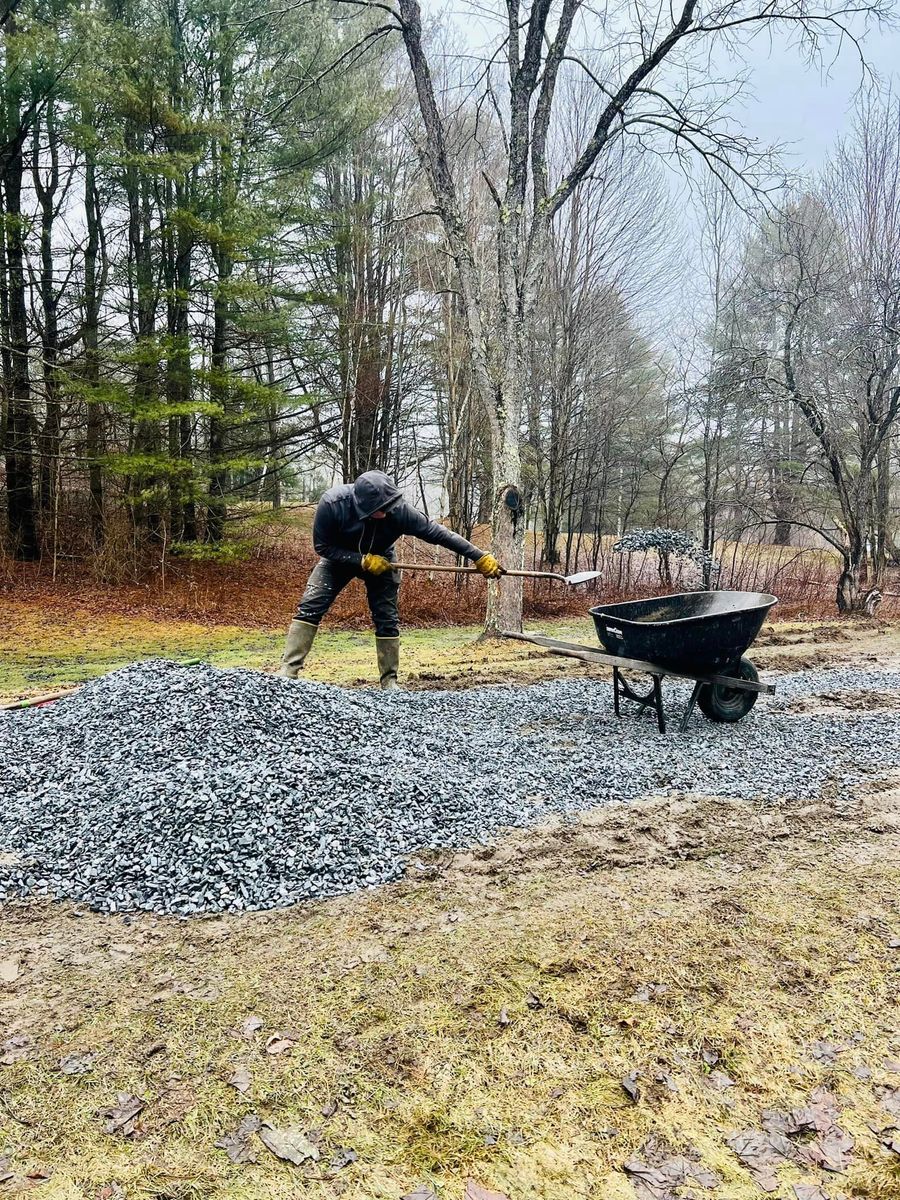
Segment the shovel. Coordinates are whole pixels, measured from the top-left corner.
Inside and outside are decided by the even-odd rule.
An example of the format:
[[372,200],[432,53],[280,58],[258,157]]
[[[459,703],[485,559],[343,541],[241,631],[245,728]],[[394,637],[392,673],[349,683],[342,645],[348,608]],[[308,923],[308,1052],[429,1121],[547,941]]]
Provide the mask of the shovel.
[[[572,586],[590,581],[600,577],[603,572],[595,571],[587,571],[565,576],[557,573],[544,571],[514,570],[501,569],[504,576],[551,579]],[[463,567],[440,564],[404,563],[394,562],[391,567],[396,570],[427,572],[435,571],[450,573],[465,573],[480,574],[475,567]]]

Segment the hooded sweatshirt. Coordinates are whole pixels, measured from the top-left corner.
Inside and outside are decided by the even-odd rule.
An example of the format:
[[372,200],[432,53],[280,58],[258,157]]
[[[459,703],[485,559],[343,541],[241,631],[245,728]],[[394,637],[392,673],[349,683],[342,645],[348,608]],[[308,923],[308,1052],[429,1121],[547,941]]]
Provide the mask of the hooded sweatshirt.
[[[395,542],[403,535],[413,536],[430,543],[442,546],[473,561],[485,553],[460,536],[428,518],[403,500],[401,492],[385,473],[374,470],[363,473],[353,484],[338,485],[328,490],[319,501],[314,520],[313,539],[315,550],[325,560],[359,568],[365,554],[372,553],[393,559]],[[386,512],[384,519],[373,519],[372,514],[378,511]]]

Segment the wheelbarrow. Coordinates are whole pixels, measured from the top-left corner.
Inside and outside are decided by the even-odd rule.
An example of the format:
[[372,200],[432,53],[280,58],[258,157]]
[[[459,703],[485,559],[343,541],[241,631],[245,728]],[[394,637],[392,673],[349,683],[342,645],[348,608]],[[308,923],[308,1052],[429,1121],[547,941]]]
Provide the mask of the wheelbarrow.
[[[711,721],[733,723],[748,715],[760,694],[774,694],[774,685],[760,682],[755,666],[745,655],[777,598],[764,593],[719,590],[689,593],[599,606],[590,609],[599,641],[606,651],[542,636],[504,631],[504,636],[532,643],[555,654],[613,667],[615,716],[622,716],[621,700],[637,702],[639,715],[648,709],[655,711],[660,732],[667,732],[662,695],[662,678],[671,677],[691,680],[695,684],[680,724],[683,733],[696,706]],[[651,675],[652,687],[641,695],[624,679],[623,670]]]

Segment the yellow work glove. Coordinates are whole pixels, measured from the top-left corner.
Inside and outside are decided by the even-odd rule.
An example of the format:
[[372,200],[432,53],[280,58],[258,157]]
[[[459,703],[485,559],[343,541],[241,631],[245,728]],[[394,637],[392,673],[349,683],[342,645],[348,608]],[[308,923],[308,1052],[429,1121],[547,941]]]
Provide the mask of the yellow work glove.
[[392,569],[392,564],[390,560],[381,555],[369,553],[363,556],[361,564],[363,570],[374,575],[379,576]]
[[499,578],[503,573],[502,568],[494,556],[489,553],[484,553],[474,564],[476,569],[483,575],[488,578],[495,579]]

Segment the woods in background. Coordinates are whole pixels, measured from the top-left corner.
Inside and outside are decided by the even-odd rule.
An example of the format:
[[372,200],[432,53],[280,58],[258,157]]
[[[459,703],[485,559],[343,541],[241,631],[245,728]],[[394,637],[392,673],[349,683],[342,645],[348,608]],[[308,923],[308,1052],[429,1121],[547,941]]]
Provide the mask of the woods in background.
[[[413,497],[464,533],[492,521],[496,546],[511,565],[531,527],[544,565],[596,565],[605,537],[639,524],[691,530],[709,552],[726,540],[829,545],[842,563],[836,601],[844,610],[862,609],[900,556],[900,104],[872,92],[823,174],[763,204],[764,156],[713,118],[723,94],[715,79],[689,86],[692,47],[736,21],[777,22],[776,9],[729,4],[702,16],[688,3],[667,39],[575,52],[592,27],[573,0],[524,8],[496,63],[467,69],[434,32],[417,35],[417,6],[283,5],[226,0],[21,0],[3,19],[0,286],[4,547],[12,558],[53,565],[69,557],[110,578],[157,570],[173,556],[229,556],[232,519],[265,521],[374,465],[392,472]],[[678,213],[667,163],[696,160],[690,214]],[[513,589],[496,598],[492,621],[514,627],[522,599]],[[686,260],[682,246],[699,237],[704,262]]]

